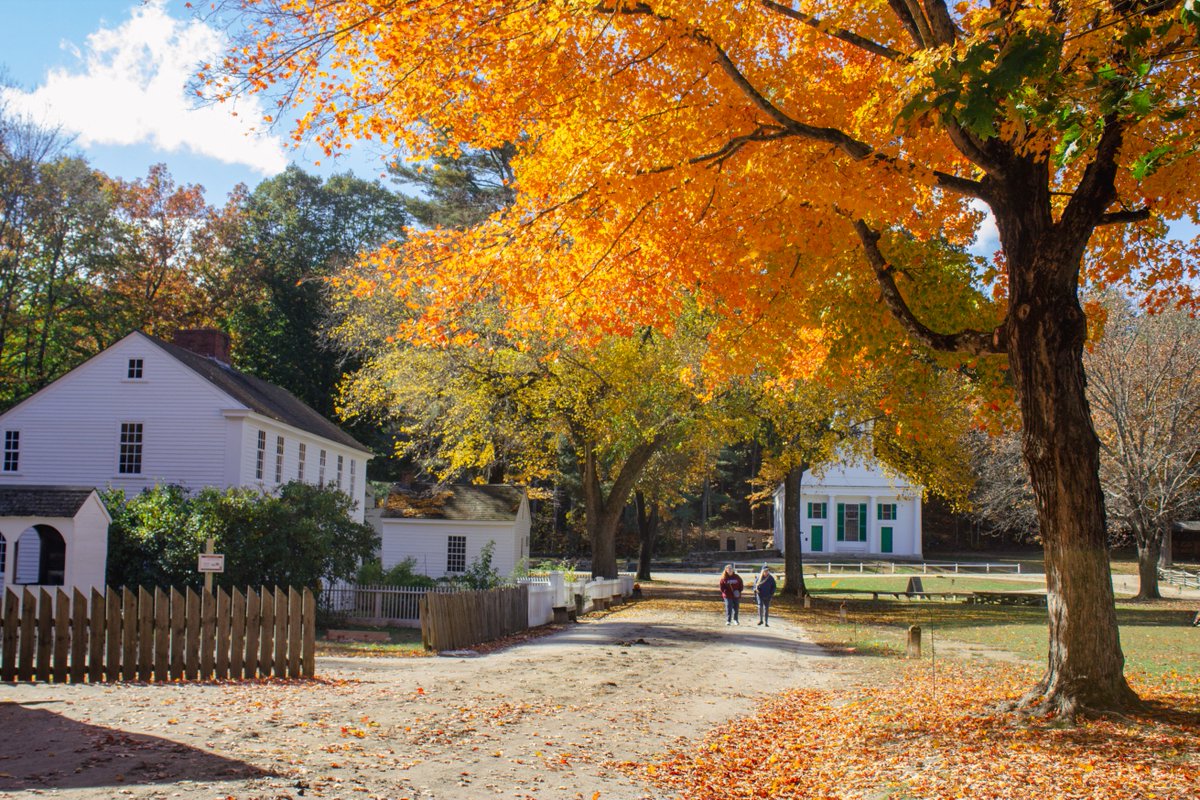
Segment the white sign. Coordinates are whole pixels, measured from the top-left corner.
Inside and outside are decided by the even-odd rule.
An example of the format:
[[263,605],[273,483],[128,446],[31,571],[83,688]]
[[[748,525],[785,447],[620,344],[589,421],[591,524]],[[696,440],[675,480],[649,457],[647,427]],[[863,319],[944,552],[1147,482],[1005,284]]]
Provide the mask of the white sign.
[[198,571],[204,573],[223,573],[225,569],[225,558],[224,554],[207,554],[203,553],[199,555],[198,564]]

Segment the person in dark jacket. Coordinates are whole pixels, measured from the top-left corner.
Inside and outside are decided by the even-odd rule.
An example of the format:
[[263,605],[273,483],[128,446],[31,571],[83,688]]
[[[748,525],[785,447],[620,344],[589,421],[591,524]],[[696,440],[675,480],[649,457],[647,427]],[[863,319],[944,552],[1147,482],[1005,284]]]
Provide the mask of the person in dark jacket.
[[741,594],[744,588],[744,584],[741,578],[736,572],[732,564],[727,564],[724,569],[719,584],[722,597],[724,601],[727,620],[726,625],[740,625],[738,617],[738,610]]
[[769,626],[769,607],[776,590],[776,579],[765,564],[754,582],[754,590],[759,613],[759,620],[758,625]]

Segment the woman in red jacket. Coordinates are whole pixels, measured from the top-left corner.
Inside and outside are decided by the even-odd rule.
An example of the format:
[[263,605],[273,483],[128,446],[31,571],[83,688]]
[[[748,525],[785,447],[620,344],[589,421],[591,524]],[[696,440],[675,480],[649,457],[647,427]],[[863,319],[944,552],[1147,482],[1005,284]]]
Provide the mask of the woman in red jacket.
[[740,625],[738,618],[738,612],[740,597],[744,587],[744,583],[731,564],[727,564],[724,569],[719,583],[721,594],[724,600],[727,620],[726,625]]

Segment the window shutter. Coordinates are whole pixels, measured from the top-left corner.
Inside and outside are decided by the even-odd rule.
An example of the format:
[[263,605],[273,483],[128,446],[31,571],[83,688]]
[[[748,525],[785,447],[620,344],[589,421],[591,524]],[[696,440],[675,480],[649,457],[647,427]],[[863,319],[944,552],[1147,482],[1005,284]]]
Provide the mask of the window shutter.
[[859,517],[858,521],[859,531],[859,541],[866,541],[867,537],[867,525],[866,521],[867,515],[867,503],[863,503],[859,505]]
[[845,504],[841,503],[837,503],[837,541],[845,541]]

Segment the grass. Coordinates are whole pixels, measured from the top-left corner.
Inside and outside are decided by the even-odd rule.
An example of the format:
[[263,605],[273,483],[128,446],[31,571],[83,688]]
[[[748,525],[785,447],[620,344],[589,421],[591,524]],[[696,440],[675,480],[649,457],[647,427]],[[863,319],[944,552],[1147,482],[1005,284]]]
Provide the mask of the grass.
[[[841,622],[837,607],[827,600],[811,610],[796,610],[801,622],[823,642],[856,645],[860,642],[874,650],[887,641],[897,651],[902,651],[908,626],[921,625],[927,644],[932,634],[935,648],[938,640],[948,639],[1010,653],[1033,663],[1046,658],[1048,638],[1047,615],[1045,608],[969,605],[964,603],[931,601],[877,601],[847,599],[847,622]],[[1200,631],[1189,624],[1195,612],[1194,601],[1167,600],[1151,602],[1119,601],[1116,607],[1127,671],[1155,678],[1175,673],[1192,674],[1200,660]]]
[[338,629],[344,630],[383,631],[388,632],[390,641],[386,642],[358,642],[332,641],[321,635],[317,637],[316,650],[318,656],[394,657],[403,656],[419,656],[425,654],[422,642],[420,629],[408,628],[386,628],[355,626],[345,626]]
[[[921,576],[922,587],[925,592],[1013,591],[1027,591],[1043,588],[1041,581],[1026,581],[966,576]],[[805,586],[810,592],[816,594],[831,594],[866,591],[905,592],[909,576],[852,576],[843,577],[805,578]]]

